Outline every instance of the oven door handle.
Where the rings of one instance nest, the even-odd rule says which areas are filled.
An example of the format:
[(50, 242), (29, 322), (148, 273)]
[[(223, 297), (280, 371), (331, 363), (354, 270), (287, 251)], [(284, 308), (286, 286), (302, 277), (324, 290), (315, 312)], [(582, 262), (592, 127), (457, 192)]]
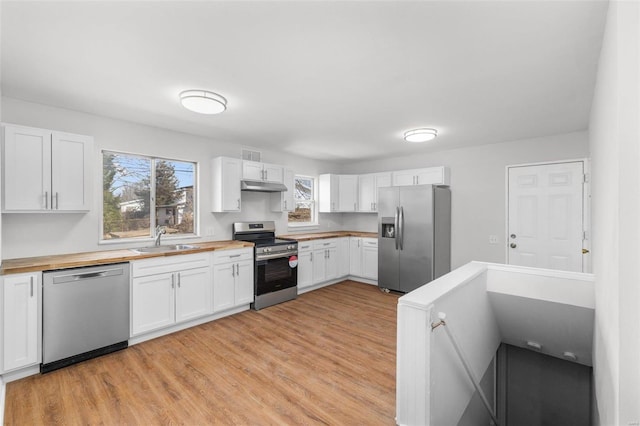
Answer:
[(280, 258), (284, 258), (282, 259), (288, 258), (291, 256), (297, 256), (297, 253), (287, 253), (289, 254), (275, 253), (277, 254), (265, 255), (260, 255), (260, 257), (256, 257), (256, 262), (259, 262), (264, 260), (268, 260)]

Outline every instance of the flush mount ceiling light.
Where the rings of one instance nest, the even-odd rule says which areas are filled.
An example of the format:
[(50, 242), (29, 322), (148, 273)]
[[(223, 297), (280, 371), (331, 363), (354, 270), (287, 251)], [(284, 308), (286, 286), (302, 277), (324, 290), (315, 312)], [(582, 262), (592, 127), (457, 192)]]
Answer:
[(410, 130), (404, 133), (404, 139), (408, 142), (416, 143), (425, 142), (429, 141), (433, 139), (437, 136), (437, 130), (432, 128), (421, 128), (417, 129)]
[(191, 111), (203, 114), (217, 114), (226, 110), (227, 100), (222, 96), (213, 92), (202, 90), (187, 90), (180, 93), (180, 99), (183, 106), (187, 109)]

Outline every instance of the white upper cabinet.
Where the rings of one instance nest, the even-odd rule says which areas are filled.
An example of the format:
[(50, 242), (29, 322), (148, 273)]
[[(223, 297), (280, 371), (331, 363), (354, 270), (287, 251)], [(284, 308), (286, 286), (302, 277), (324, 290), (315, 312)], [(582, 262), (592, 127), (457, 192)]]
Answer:
[(357, 203), (358, 175), (346, 175), (324, 174), (319, 176), (319, 212), (353, 212), (357, 211)]
[(289, 212), (295, 210), (294, 199), (295, 182), (294, 181), (294, 172), (290, 169), (284, 169), (284, 177), (283, 184), (287, 187), (287, 191), (272, 193), (271, 196), (271, 211), (276, 212)]
[(378, 189), (382, 187), (387, 187), (391, 186), (391, 175), (390, 171), (385, 173), (372, 173), (358, 176), (358, 212), (377, 212), (377, 199)]
[(4, 127), (3, 160), (3, 180), (4, 184), (3, 199), (3, 212), (80, 212), (90, 210), (91, 200), (90, 182), (91, 174), (91, 161), (93, 150), (93, 137), (78, 135), (27, 127), (8, 125)]
[(441, 166), (420, 169), (416, 169), (397, 171), (392, 172), (392, 182), (393, 186), (406, 186), (431, 184), (438, 185), (449, 185), (449, 168)]
[(283, 167), (278, 165), (264, 163), (246, 160), (242, 160), (242, 180), (272, 182), (283, 183)]
[(217, 157), (212, 160), (212, 192), (213, 203), (212, 212), (240, 212), (241, 208), (241, 188), (242, 160), (228, 157)]

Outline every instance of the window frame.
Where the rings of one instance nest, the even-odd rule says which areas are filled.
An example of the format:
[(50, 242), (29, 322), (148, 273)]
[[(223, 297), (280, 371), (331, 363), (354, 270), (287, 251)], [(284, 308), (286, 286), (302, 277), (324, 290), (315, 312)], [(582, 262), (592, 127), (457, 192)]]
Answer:
[[(156, 161), (163, 161), (189, 163), (194, 165), (193, 180), (193, 233), (174, 235), (166, 234), (162, 236), (162, 240), (177, 240), (195, 238), (200, 238), (200, 217), (199, 213), (200, 193), (200, 162), (191, 160), (159, 156), (107, 149), (100, 150), (100, 170), (104, 171), (104, 154), (111, 154), (143, 158), (150, 161), (150, 172), (152, 179), (150, 179), (150, 198), (151, 205), (150, 209), (156, 209)], [(99, 245), (140, 242), (146, 243), (155, 241), (153, 233), (156, 226), (156, 214), (150, 214), (149, 220), (150, 224), (149, 229), (149, 236), (143, 237), (116, 238), (112, 239), (104, 239), (104, 194), (101, 189), (100, 196)], [(103, 172), (100, 174), (100, 187), (103, 188), (104, 182)]]
[(289, 221), (289, 212), (287, 212), (287, 224), (289, 228), (294, 228), (298, 229), (305, 228), (316, 228), (319, 226), (318, 217), (318, 177), (314, 176), (298, 174), (294, 174), (294, 188), (296, 179), (300, 178), (305, 179), (311, 179), (313, 183), (312, 186), (312, 196), (311, 200), (298, 199), (295, 195), (295, 189), (293, 192), (294, 212), (298, 201), (308, 202), (312, 202), (312, 221), (308, 222), (293, 222)]

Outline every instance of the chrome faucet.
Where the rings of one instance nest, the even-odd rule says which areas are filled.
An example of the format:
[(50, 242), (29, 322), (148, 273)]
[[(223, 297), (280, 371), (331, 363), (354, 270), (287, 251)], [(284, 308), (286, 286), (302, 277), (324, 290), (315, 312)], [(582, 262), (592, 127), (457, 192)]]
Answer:
[(155, 246), (160, 246), (161, 238), (162, 234), (165, 234), (166, 232), (166, 228), (159, 225), (157, 226), (156, 227), (154, 233), (155, 242)]

